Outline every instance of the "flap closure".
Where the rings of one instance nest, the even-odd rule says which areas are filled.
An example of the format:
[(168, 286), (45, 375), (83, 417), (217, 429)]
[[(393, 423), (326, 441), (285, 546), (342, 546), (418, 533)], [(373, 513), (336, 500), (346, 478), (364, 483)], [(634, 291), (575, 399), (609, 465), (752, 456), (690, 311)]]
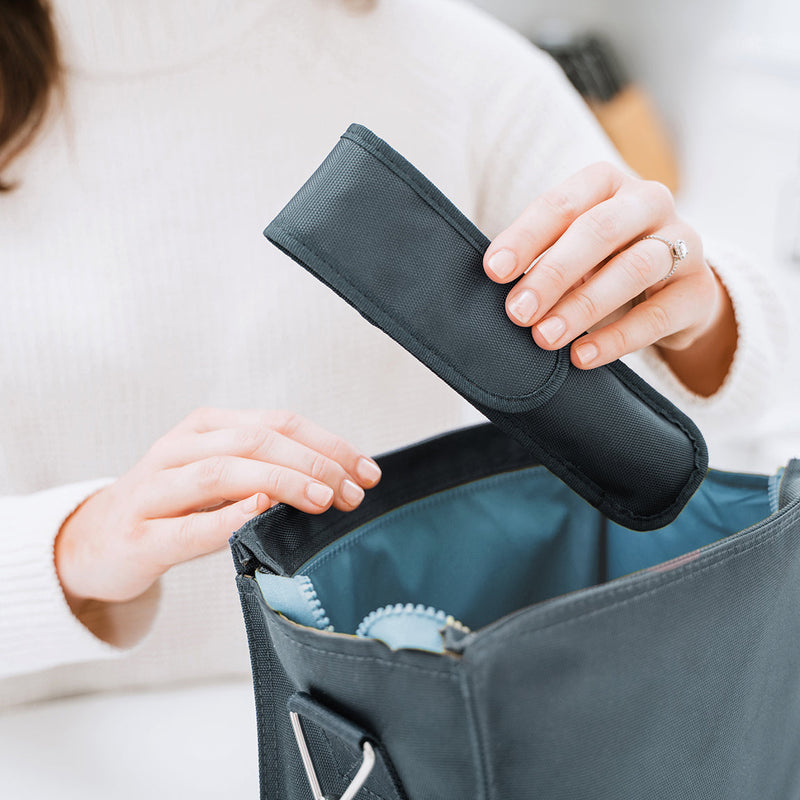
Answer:
[(264, 231), (267, 238), (339, 294), (372, 323), (380, 327), (468, 399), (499, 411), (518, 412), (533, 409), (551, 398), (565, 380), (569, 364), (569, 346), (557, 351), (544, 351), (533, 341), (529, 329), (513, 324), (503, 310), (508, 287), (493, 282), (483, 272), (482, 259), (490, 241), (422, 173), (367, 128), (352, 123), (316, 171)]

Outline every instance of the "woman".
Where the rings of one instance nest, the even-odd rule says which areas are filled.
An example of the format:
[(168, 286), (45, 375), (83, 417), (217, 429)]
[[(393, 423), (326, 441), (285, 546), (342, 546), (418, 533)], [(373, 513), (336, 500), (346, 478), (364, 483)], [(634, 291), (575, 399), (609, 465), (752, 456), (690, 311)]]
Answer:
[[(731, 255), (706, 253), (699, 234), (678, 216), (668, 191), (629, 174), (553, 62), (484, 14), (455, 3), (384, 0), (360, 15), (339, 0), (103, 3), (92, 0), (57, 0), (52, 18), (64, 51), (58, 68), (43, 6), (31, 0), (3, 13), (3, 179), (17, 186), (0, 196), (6, 307), (0, 326), (4, 363), (0, 543), (0, 704), (87, 690), (248, 672), (246, 648), (225, 544), (230, 532), (271, 503), (285, 501), (313, 514), (331, 506), (351, 510), (380, 478), (372, 454), (478, 418), (451, 390), (261, 238), (260, 231), (311, 172), (351, 121), (364, 123), (405, 155), (493, 239), (484, 261), (488, 278), (509, 284), (507, 312), (544, 349), (572, 344), (572, 362), (586, 370), (646, 348), (635, 367), (693, 416), (708, 438), (715, 466), (736, 466), (738, 431), (762, 409), (784, 333), (777, 303), (754, 269)], [(64, 82), (64, 106), (51, 106), (35, 139), (24, 136), (59, 74)], [(8, 106), (31, 86), (27, 113)], [(686, 257), (672, 250), (677, 239), (686, 243)]]

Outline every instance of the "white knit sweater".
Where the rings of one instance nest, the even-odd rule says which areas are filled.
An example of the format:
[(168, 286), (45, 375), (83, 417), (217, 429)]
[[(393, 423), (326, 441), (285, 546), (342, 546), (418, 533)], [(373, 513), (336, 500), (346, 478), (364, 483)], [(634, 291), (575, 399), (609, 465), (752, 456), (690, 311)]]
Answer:
[[(356, 17), (337, 0), (124, 0), (58, 0), (55, 5), (67, 63), (67, 106), (13, 170), (22, 187), (0, 198), (2, 300), (0, 415), (0, 660), (0, 705), (87, 690), (248, 672), (246, 645), (229, 556), (225, 551), (172, 569), (161, 581), (161, 597), (119, 607), (125, 626), (158, 602), (158, 613), (143, 640), (132, 649), (112, 647), (95, 637), (69, 612), (53, 566), (53, 540), (65, 516), (90, 493), (132, 466), (151, 443), (196, 406), (291, 407), (375, 454), (478, 418), (454, 392), (261, 237), (262, 228), (294, 193), (353, 121), (364, 123), (418, 166), (490, 237), (506, 227), (533, 197), (591, 161), (617, 158), (585, 107), (547, 57), (483, 13), (449, 0), (380, 0), (374, 13)], [(759, 463), (743, 426), (761, 414), (767, 388), (777, 373), (774, 352), (784, 334), (778, 309), (756, 272), (743, 259), (709, 253), (734, 298), (741, 336), (730, 379), (715, 397), (705, 401), (686, 393), (654, 354), (647, 355), (641, 371), (695, 418), (708, 438), (714, 464), (736, 468), (773, 469), (777, 463)]]

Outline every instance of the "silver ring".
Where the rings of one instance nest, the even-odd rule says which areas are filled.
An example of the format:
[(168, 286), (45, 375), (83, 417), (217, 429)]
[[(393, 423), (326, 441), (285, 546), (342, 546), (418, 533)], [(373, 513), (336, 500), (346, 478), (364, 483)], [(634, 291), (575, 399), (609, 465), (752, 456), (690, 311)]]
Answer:
[(662, 242), (668, 246), (673, 260), (672, 266), (669, 272), (660, 280), (664, 281), (671, 277), (676, 271), (680, 262), (688, 256), (688, 245), (683, 239), (677, 239), (673, 242), (667, 239), (657, 235), (647, 235), (638, 240), (650, 239), (654, 239)]

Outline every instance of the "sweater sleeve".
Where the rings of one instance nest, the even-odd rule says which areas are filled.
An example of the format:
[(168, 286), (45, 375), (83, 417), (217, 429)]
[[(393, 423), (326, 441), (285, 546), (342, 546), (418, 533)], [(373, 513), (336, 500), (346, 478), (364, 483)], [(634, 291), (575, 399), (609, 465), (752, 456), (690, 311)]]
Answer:
[[(520, 37), (510, 34), (503, 53), (497, 52), (505, 79), (501, 85), (492, 85), (474, 129), (473, 154), (476, 175), (480, 176), (477, 224), (491, 238), (509, 225), (536, 196), (589, 164), (604, 159), (628, 170), (589, 110), (553, 60)], [(705, 256), (727, 289), (733, 303), (738, 329), (738, 340), (734, 360), (725, 382), (713, 396), (705, 398), (691, 392), (668, 367), (653, 346), (625, 358), (629, 365), (696, 420), (710, 441), (732, 437), (738, 423), (758, 416), (765, 411), (780, 370), (780, 356), (787, 338), (786, 314), (770, 281), (770, 270), (758, 268), (732, 248), (704, 237)]]
[(534, 198), (589, 164), (599, 161), (608, 161), (632, 173), (609, 141), (586, 104), (574, 89), (554, 60), (513, 31), (505, 31), (506, 42), (496, 41), (493, 56), (500, 62), (492, 74), (494, 80), (483, 80), (485, 95), (476, 105), (477, 111), (472, 130), (472, 150), (473, 170), (478, 182), (476, 223), (491, 239), (514, 221)]
[(704, 256), (725, 287), (733, 305), (738, 334), (737, 345), (732, 364), (723, 383), (713, 396), (705, 397), (692, 393), (675, 375), (655, 347), (646, 348), (639, 355), (639, 362), (629, 364), (646, 375), (655, 388), (667, 396), (693, 418), (703, 430), (712, 433), (722, 424), (730, 431), (752, 429), (752, 422), (764, 412), (770, 399), (780, 392), (782, 354), (789, 339), (789, 322), (786, 309), (770, 279), (770, 270), (756, 268), (753, 260), (730, 246), (706, 237), (704, 241)]
[[(31, 672), (66, 663), (113, 658), (123, 653), (150, 628), (158, 603), (158, 585), (130, 603), (96, 605), (87, 609), (84, 625), (72, 612), (64, 596), (54, 563), (54, 541), (63, 522), (81, 502), (109, 483), (109, 478), (64, 485), (28, 495), (0, 497), (0, 678)], [(101, 634), (102, 639), (92, 633), (89, 627)]]

